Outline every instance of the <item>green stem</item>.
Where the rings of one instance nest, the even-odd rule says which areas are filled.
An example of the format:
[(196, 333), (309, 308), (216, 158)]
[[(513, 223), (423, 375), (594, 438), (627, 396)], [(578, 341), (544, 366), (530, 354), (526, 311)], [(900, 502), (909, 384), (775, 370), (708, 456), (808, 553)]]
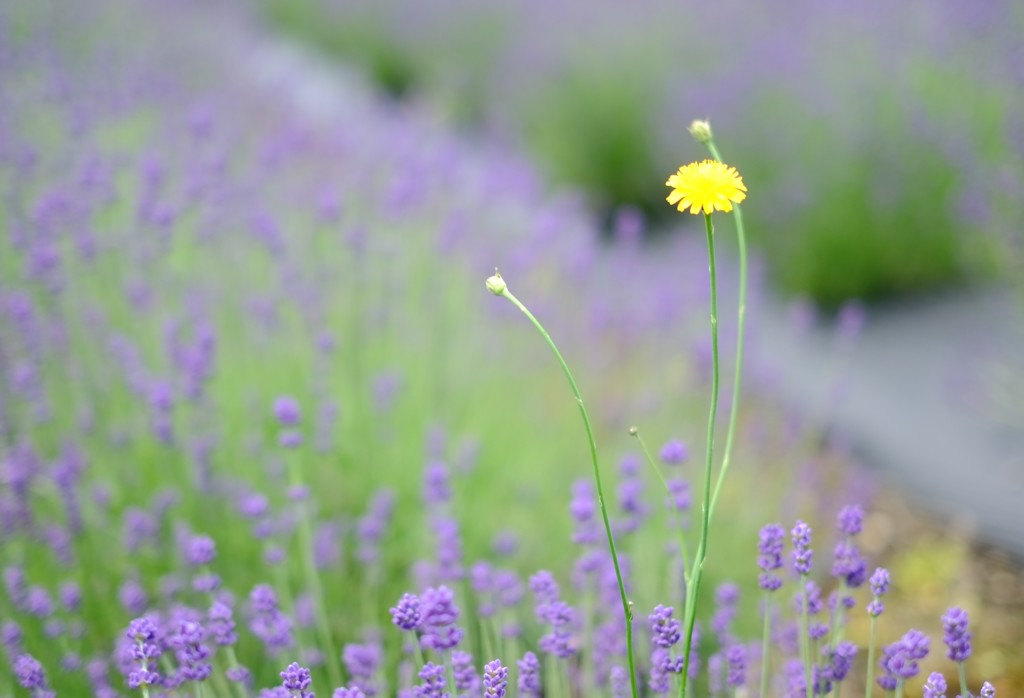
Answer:
[(876, 617), (872, 615), (870, 623), (868, 653), (865, 698), (870, 698), (873, 688), (873, 678), (875, 647)]
[(769, 671), (770, 634), (771, 628), (771, 619), (770, 596), (769, 592), (765, 592), (764, 605), (764, 620), (763, 625), (761, 675), (759, 698), (767, 698), (768, 694), (767, 691)]
[(902, 698), (904, 689), (904, 682), (901, 678), (897, 683), (895, 694), (895, 698)]
[(455, 696), (456, 694), (452, 656), (451, 650), (446, 650), (443, 654), (443, 661), (445, 669), (446, 682), (449, 693), (448, 695)]
[(808, 582), (807, 575), (800, 576), (802, 606), (800, 617), (800, 644), (802, 659), (804, 666), (807, 698), (812, 698), (814, 692), (812, 682), (811, 653), (809, 631), (809, 615), (807, 585)]
[(968, 698), (970, 695), (967, 689), (965, 666), (963, 662), (957, 662), (957, 669), (960, 686), (960, 696), (963, 698)]
[(573, 392), (585, 429), (588, 440), (599, 504), (609, 547), (617, 580), (625, 623), (628, 661), (632, 696), (637, 698), (638, 694), (633, 648), (632, 608), (626, 593), (604, 497), (595, 440), (591, 423), (578, 387), (568, 366), (558, 348), (544, 327), (533, 315), (507, 288), (503, 287), (499, 294), (513, 303), (531, 322), (540, 333), (554, 353)]
[(696, 617), (696, 602), (701, 580), (706, 553), (710, 521), (711, 483), (713, 464), (715, 427), (719, 393), (719, 365), (717, 299), (717, 283), (714, 241), (714, 229), (710, 213), (705, 215), (706, 233), (709, 257), (711, 338), (712, 346), (712, 391), (708, 422), (706, 448), (704, 483), (704, 493), (702, 501), (702, 518), (699, 542), (694, 562), (691, 566), (692, 583), (687, 587), (687, 602), (685, 612), (685, 637), (680, 695), (685, 697), (693, 632)]
[[(722, 486), (730, 466), (740, 399), (744, 346), (744, 336), (747, 284), (747, 252), (746, 239), (741, 209), (740, 205), (734, 205), (733, 210), (736, 225), (739, 268), (737, 326), (737, 332), (732, 397), (721, 467), (711, 500), (709, 515), (713, 516), (720, 494)], [(707, 141), (707, 146), (711, 154), (718, 162), (723, 161), (713, 141)]]

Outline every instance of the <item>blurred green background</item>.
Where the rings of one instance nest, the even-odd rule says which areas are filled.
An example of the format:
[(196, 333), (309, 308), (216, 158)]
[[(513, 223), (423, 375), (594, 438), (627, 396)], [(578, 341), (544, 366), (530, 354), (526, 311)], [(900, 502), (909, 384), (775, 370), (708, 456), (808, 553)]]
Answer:
[(656, 224), (672, 214), (652, 181), (661, 181), (695, 150), (687, 145), (686, 127), (693, 118), (709, 118), (724, 143), (724, 155), (756, 186), (746, 204), (758, 224), (751, 229), (777, 289), (832, 309), (851, 298), (873, 301), (1011, 277), (1020, 272), (1021, 220), (1014, 208), (1024, 188), (1024, 80), (1019, 36), (1024, 32), (1024, 6), (1009, 0), (982, 3), (790, 2), (780, 7), (739, 2), (684, 3), (655, 0), (636, 6), (610, 2), (495, 2), (388, 0), (370, 3), (342, 0), (265, 0), (266, 23), (341, 60), (361, 66), (396, 99), (426, 101), (461, 127), (493, 133), (520, 146), (556, 180), (584, 188), (594, 206), (609, 218), (620, 205), (638, 206)]

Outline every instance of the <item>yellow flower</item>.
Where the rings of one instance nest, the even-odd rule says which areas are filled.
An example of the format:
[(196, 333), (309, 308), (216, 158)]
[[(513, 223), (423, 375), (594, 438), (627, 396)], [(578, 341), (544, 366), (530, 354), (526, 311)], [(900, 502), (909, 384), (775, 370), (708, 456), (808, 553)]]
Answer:
[(709, 215), (715, 210), (727, 212), (731, 211), (734, 203), (738, 204), (745, 199), (747, 189), (735, 168), (713, 160), (705, 160), (683, 166), (667, 180), (666, 185), (673, 188), (666, 200), (672, 205), (677, 205), (678, 211), (683, 212), (688, 208), (690, 213), (696, 215), (702, 210)]

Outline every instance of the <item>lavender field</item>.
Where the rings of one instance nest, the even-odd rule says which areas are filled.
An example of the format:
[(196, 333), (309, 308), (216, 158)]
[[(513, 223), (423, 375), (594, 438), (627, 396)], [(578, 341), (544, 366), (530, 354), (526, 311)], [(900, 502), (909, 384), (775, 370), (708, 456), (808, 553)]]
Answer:
[[(375, 696), (686, 696), (1013, 695), (1024, 686), (1020, 569), (950, 526), (913, 510), (880, 474), (863, 468), (848, 441), (777, 398), (776, 358), (758, 351), (758, 310), (774, 300), (772, 254), (734, 255), (740, 202), (754, 240), (815, 214), (799, 196), (785, 140), (767, 140), (737, 115), (753, 108), (722, 102), (749, 91), (741, 85), (702, 95), (682, 121), (671, 108), (651, 139), (651, 172), (623, 161), (638, 197), (608, 197), (570, 172), (556, 173), (480, 105), (502, 111), (493, 83), (466, 83), (445, 53), (428, 50), (448, 11), (480, 23), (460, 39), (521, 63), (499, 29), (514, 20), (497, 7), (485, 17), (451, 3), (421, 19), (402, 45), (437, 57), (429, 79), (388, 95), (351, 60), (335, 69), (267, 26), (265, 13), (217, 3), (0, 1), (0, 696), (370, 697)], [(1012, 274), (1020, 233), (1012, 226), (1022, 153), (1007, 145), (1020, 124), (1007, 95), (992, 91), (987, 114), (1006, 116), (986, 150), (963, 146), (965, 187), (943, 203), (983, 207), (978, 261), (957, 255), (955, 280)], [(704, 220), (664, 204), (666, 177), (690, 161), (713, 173), (719, 157), (686, 128), (711, 110), (718, 144), (744, 178), (725, 206), (707, 199)], [(837, 387), (867, 311), (859, 299), (832, 296)], [(494, 271), (551, 333), (583, 393), (576, 401), (550, 348), (494, 284)], [(809, 122), (854, 154), (873, 131), (821, 113)], [(676, 188), (696, 198), (717, 196), (716, 180), (690, 182), (681, 168)], [(501, 95), (529, 102), (521, 74), (511, 76)], [(794, 302), (791, 332), (807, 332), (808, 304)], [(568, 21), (537, 6), (527, 15), (540, 27)], [(719, 239), (721, 253), (711, 274), (705, 240)], [(962, 219), (942, 217), (959, 251)], [(476, 114), (472, 130), (454, 125), (460, 109)], [(716, 429), (707, 426), (711, 394), (719, 395)], [(828, 168), (811, 170), (838, 189), (841, 176)], [(852, 177), (848, 198), (863, 201), (863, 183)], [(450, 95), (476, 95), (477, 104), (446, 102)], [(650, 81), (684, 81), (663, 68)], [(551, 53), (529, 51), (540, 67)]]

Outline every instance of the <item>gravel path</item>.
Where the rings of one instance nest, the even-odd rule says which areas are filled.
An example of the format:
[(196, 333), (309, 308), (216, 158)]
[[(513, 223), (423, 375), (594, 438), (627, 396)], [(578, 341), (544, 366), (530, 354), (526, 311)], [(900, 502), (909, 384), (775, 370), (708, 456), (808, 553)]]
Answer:
[[(841, 374), (842, 397), (829, 403), (827, 425), (847, 435), (866, 463), (889, 474), (917, 503), (934, 512), (974, 527), (982, 538), (1024, 557), (1024, 303), (1009, 292), (960, 293), (896, 305), (872, 313)], [(816, 410), (822, 403), (822, 387), (834, 381), (836, 370), (834, 332), (816, 328), (803, 335), (793, 332), (784, 308), (769, 306), (758, 328), (756, 352), (773, 358), (783, 397), (803, 409)]]

